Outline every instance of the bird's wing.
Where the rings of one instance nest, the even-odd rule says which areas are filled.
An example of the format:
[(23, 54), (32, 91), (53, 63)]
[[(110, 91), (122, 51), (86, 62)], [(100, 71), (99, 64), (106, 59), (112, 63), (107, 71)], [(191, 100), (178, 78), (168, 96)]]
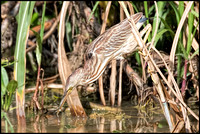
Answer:
[[(132, 33), (131, 32), (131, 27), (128, 21), (128, 19), (126, 19), (124, 20), (118, 24), (115, 25), (107, 30), (93, 41), (88, 47), (87, 51), (86, 52), (86, 60), (92, 56), (93, 54), (97, 54), (110, 56), (111, 55), (121, 48), (123, 43), (125, 42)], [(135, 23), (137, 23), (143, 15), (142, 13), (138, 13), (131, 16), (133, 19)]]

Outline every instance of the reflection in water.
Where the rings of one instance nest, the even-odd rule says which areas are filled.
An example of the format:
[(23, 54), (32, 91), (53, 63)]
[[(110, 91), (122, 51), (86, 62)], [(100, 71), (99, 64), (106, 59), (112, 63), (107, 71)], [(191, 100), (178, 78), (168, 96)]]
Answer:
[(104, 117), (100, 117), (100, 123), (99, 127), (98, 132), (103, 133), (104, 131), (105, 118)]
[[(26, 120), (26, 125), (25, 132), (44, 133), (52, 132), (67, 133), (86, 133), (91, 132), (95, 133), (97, 132), (101, 133), (112, 132), (129, 132), (134, 133), (145, 132), (169, 132), (169, 129), (166, 121), (163, 114), (162, 114), (161, 110), (155, 109), (157, 110), (144, 109), (146, 110), (140, 109), (136, 109), (132, 107), (127, 107), (129, 108), (123, 108), (123, 111), (119, 113), (116, 113), (108, 111), (103, 111), (93, 110), (91, 114), (86, 118), (72, 117), (63, 112), (62, 112), (58, 118), (56, 114), (34, 115), (28, 115), (27, 113)], [(17, 120), (15, 114), (9, 114), (9, 119), (10, 117), (11, 122), (14, 126), (14, 131), (17, 132)], [(1, 131), (5, 133), (5, 125), (1, 125)], [(6, 124), (2, 121), (1, 120), (2, 124)]]
[(46, 127), (45, 121), (45, 117), (43, 116), (41, 116), (41, 119), (39, 115), (36, 115), (35, 119), (35, 123), (34, 121), (33, 124), (34, 132), (39, 133), (46, 133), (47, 131), (46, 132), (46, 128), (45, 125)]
[(18, 123), (17, 127), (17, 131), (19, 134), (19, 132), (23, 133), (26, 132), (26, 120), (24, 116), (20, 117), (18, 117), (18, 118), (17, 122), (18, 120), (17, 125)]
[(115, 119), (111, 119), (110, 124), (110, 131), (112, 132), (116, 130), (117, 130), (116, 125), (116, 120)]

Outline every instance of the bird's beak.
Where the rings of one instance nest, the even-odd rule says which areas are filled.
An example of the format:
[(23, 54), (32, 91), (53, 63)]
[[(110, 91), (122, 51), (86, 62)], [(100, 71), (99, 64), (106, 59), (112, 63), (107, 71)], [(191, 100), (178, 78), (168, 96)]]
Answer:
[(148, 19), (144, 17), (146, 16), (142, 16), (138, 22), (137, 22), (136, 26), (138, 30), (139, 30), (144, 23), (144, 22)]
[(60, 110), (64, 104), (67, 99), (68, 95), (72, 92), (73, 88), (74, 87), (70, 87), (64, 94), (59, 106), (57, 110), (57, 116), (58, 114), (60, 111)]
[(137, 22), (142, 23), (146, 21), (148, 19), (144, 17), (146, 16), (142, 16), (142, 18)]

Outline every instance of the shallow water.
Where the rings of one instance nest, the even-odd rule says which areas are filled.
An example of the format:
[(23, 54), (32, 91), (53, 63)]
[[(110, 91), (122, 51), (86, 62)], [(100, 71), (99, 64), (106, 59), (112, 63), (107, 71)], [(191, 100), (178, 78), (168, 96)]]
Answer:
[[(130, 101), (124, 102), (122, 102), (121, 112), (102, 111), (97, 109), (85, 109), (87, 114), (87, 118), (75, 117), (70, 116), (68, 112), (63, 112), (59, 114), (59, 117), (57, 117), (55, 112), (57, 106), (55, 102), (55, 110), (50, 110), (52, 105), (49, 105), (47, 109), (53, 112), (48, 112), (42, 115), (37, 115), (30, 112), (26, 111), (26, 125), (20, 126), (17, 121), (16, 112), (17, 111), (13, 110), (7, 114), (14, 128), (14, 132), (35, 133), (41, 132), (44, 133), (48, 132), (49, 133), (59, 132), (60, 133), (67, 133), (71, 132), (78, 133), (95, 133), (102, 132), (106, 133), (106, 132), (110, 133), (111, 132), (120, 133), (124, 132), (129, 133), (144, 133), (148, 132), (153, 133), (157, 132), (160, 133), (164, 132), (168, 134), (169, 130), (168, 125), (166, 120), (160, 107), (159, 106), (153, 107), (150, 105), (148, 105), (144, 108), (138, 108), (131, 106)], [(5, 121), (1, 119), (1, 132), (5, 132)], [(198, 121), (191, 116), (192, 121), (196, 127)], [(194, 108), (199, 110), (199, 107)], [(48, 99), (52, 101), (52, 98)]]
[[(169, 129), (166, 121), (162, 113), (163, 112), (157, 112), (161, 110), (157, 109), (153, 110), (147, 112), (143, 110), (139, 110), (135, 108), (126, 106), (127, 107), (122, 107), (123, 112), (116, 112), (118, 113), (113, 112), (105, 111), (94, 110), (89, 113), (87, 118), (73, 117), (69, 116), (64, 112), (62, 112), (58, 118), (55, 114), (35, 115), (26, 115), (26, 124), (23, 128), (19, 128), (17, 124), (17, 119), (14, 111), (8, 115), (10, 120), (14, 127), (14, 131), (17, 132), (23, 130), (23, 132), (37, 133), (38, 132), (45, 132), (43, 133), (50, 132), (50, 133), (57, 132), (63, 133), (68, 132), (85, 133), (94, 132), (92, 133), (101, 132), (169, 132)], [(1, 132), (5, 132), (4, 121), (1, 121)]]

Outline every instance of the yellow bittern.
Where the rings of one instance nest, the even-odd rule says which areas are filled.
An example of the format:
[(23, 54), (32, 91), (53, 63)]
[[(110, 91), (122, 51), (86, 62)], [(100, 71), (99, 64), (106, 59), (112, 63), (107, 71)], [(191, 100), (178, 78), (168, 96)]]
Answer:
[[(67, 80), (63, 97), (60, 103), (59, 109), (61, 108), (70, 92), (79, 85), (84, 85), (89, 84), (95, 81), (101, 76), (109, 62), (114, 59), (123, 59), (124, 54), (128, 54), (131, 53), (137, 49), (137, 42), (131, 30), (131, 24), (130, 24), (128, 19), (124, 19), (124, 20), (108, 29), (102, 34), (97, 37), (88, 47), (85, 54), (85, 58), (86, 60), (84, 66), (77, 69), (69, 76)], [(140, 29), (140, 28), (146, 20), (146, 19), (143, 15), (143, 13), (138, 13), (131, 16), (131, 18), (135, 23), (138, 30)], [(141, 36), (143, 36), (147, 29), (143, 29), (140, 33)]]

